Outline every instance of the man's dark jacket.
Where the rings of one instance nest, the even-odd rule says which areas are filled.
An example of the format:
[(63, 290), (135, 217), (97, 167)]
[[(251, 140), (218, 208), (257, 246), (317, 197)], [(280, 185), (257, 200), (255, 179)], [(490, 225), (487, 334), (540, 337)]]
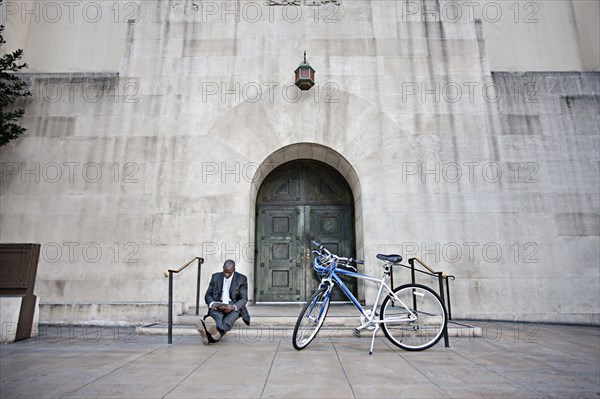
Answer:
[[(247, 310), (246, 306), (248, 299), (248, 285), (246, 276), (236, 271), (232, 277), (229, 294), (231, 300), (240, 312), (243, 320), (248, 326), (250, 323), (250, 316)], [(205, 301), (208, 306), (213, 302), (217, 302), (221, 301), (224, 276), (223, 272), (219, 272), (213, 274), (205, 296)]]

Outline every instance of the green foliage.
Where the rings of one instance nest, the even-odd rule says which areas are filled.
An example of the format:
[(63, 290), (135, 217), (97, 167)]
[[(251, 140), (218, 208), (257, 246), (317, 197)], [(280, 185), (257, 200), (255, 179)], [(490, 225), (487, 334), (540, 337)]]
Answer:
[[(16, 72), (27, 67), (27, 63), (18, 63), (23, 54), (22, 48), (9, 53), (3, 54), (0, 59), (0, 147), (6, 144), (11, 140), (16, 138), (27, 130), (20, 126), (15, 122), (22, 117), (24, 113), (24, 109), (18, 109), (6, 112), (6, 108), (14, 104), (18, 98), (22, 97), (31, 96), (30, 92), (26, 90), (27, 83), (11, 72)], [(0, 26), (0, 48), (6, 43), (3, 36), (4, 26)]]

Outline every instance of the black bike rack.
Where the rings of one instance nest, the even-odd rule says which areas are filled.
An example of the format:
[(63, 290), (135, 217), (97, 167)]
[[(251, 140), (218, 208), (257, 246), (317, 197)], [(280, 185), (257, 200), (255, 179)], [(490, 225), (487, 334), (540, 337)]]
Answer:
[[(447, 275), (443, 272), (436, 272), (431, 269), (423, 262), (417, 258), (409, 258), (408, 261), (410, 266), (401, 264), (393, 264), (390, 276), (390, 283), (393, 291), (396, 287), (394, 285), (394, 278), (393, 267), (403, 267), (411, 270), (411, 276), (412, 284), (416, 284), (416, 272), (435, 277), (438, 279), (439, 293), (442, 303), (447, 310), (448, 320), (452, 320), (451, 313), (450, 291), (449, 284), (450, 279), (455, 280), (455, 276), (451, 275)], [(449, 347), (449, 340), (448, 336), (447, 323), (444, 332), (444, 339), (445, 347)], [(415, 261), (416, 261), (428, 270), (426, 271), (415, 269)], [(444, 280), (446, 281), (445, 288), (444, 287)]]

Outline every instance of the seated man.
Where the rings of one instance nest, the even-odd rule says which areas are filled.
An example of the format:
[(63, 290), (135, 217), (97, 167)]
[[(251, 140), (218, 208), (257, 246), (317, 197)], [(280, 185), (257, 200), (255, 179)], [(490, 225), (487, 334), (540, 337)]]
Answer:
[(209, 312), (198, 325), (198, 329), (202, 337), (203, 343), (207, 344), (219, 341), (224, 334), (231, 329), (237, 319), (241, 315), (245, 323), (249, 325), (250, 321), (250, 317), (246, 307), (248, 298), (247, 295), (248, 288), (247, 279), (243, 274), (235, 272), (235, 262), (232, 260), (226, 260), (223, 266), (223, 272), (213, 273), (210, 283), (205, 296), (205, 301), (209, 308)]

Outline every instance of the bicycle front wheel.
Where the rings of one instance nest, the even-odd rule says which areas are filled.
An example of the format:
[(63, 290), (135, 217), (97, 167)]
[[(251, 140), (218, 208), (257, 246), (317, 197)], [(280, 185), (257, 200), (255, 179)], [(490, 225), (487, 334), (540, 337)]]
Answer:
[(399, 301), (390, 294), (383, 301), (380, 311), (380, 317), (383, 330), (387, 338), (395, 345), (406, 350), (417, 351), (426, 349), (436, 344), (444, 333), (447, 323), (447, 314), (439, 296), (431, 288), (418, 284), (408, 284), (396, 288), (394, 292)]
[(294, 348), (298, 350), (303, 349), (310, 344), (317, 334), (320, 329), (327, 314), (330, 302), (330, 291), (328, 287), (322, 287), (314, 293), (312, 295), (304, 306), (297, 320), (294, 330), (292, 339)]

